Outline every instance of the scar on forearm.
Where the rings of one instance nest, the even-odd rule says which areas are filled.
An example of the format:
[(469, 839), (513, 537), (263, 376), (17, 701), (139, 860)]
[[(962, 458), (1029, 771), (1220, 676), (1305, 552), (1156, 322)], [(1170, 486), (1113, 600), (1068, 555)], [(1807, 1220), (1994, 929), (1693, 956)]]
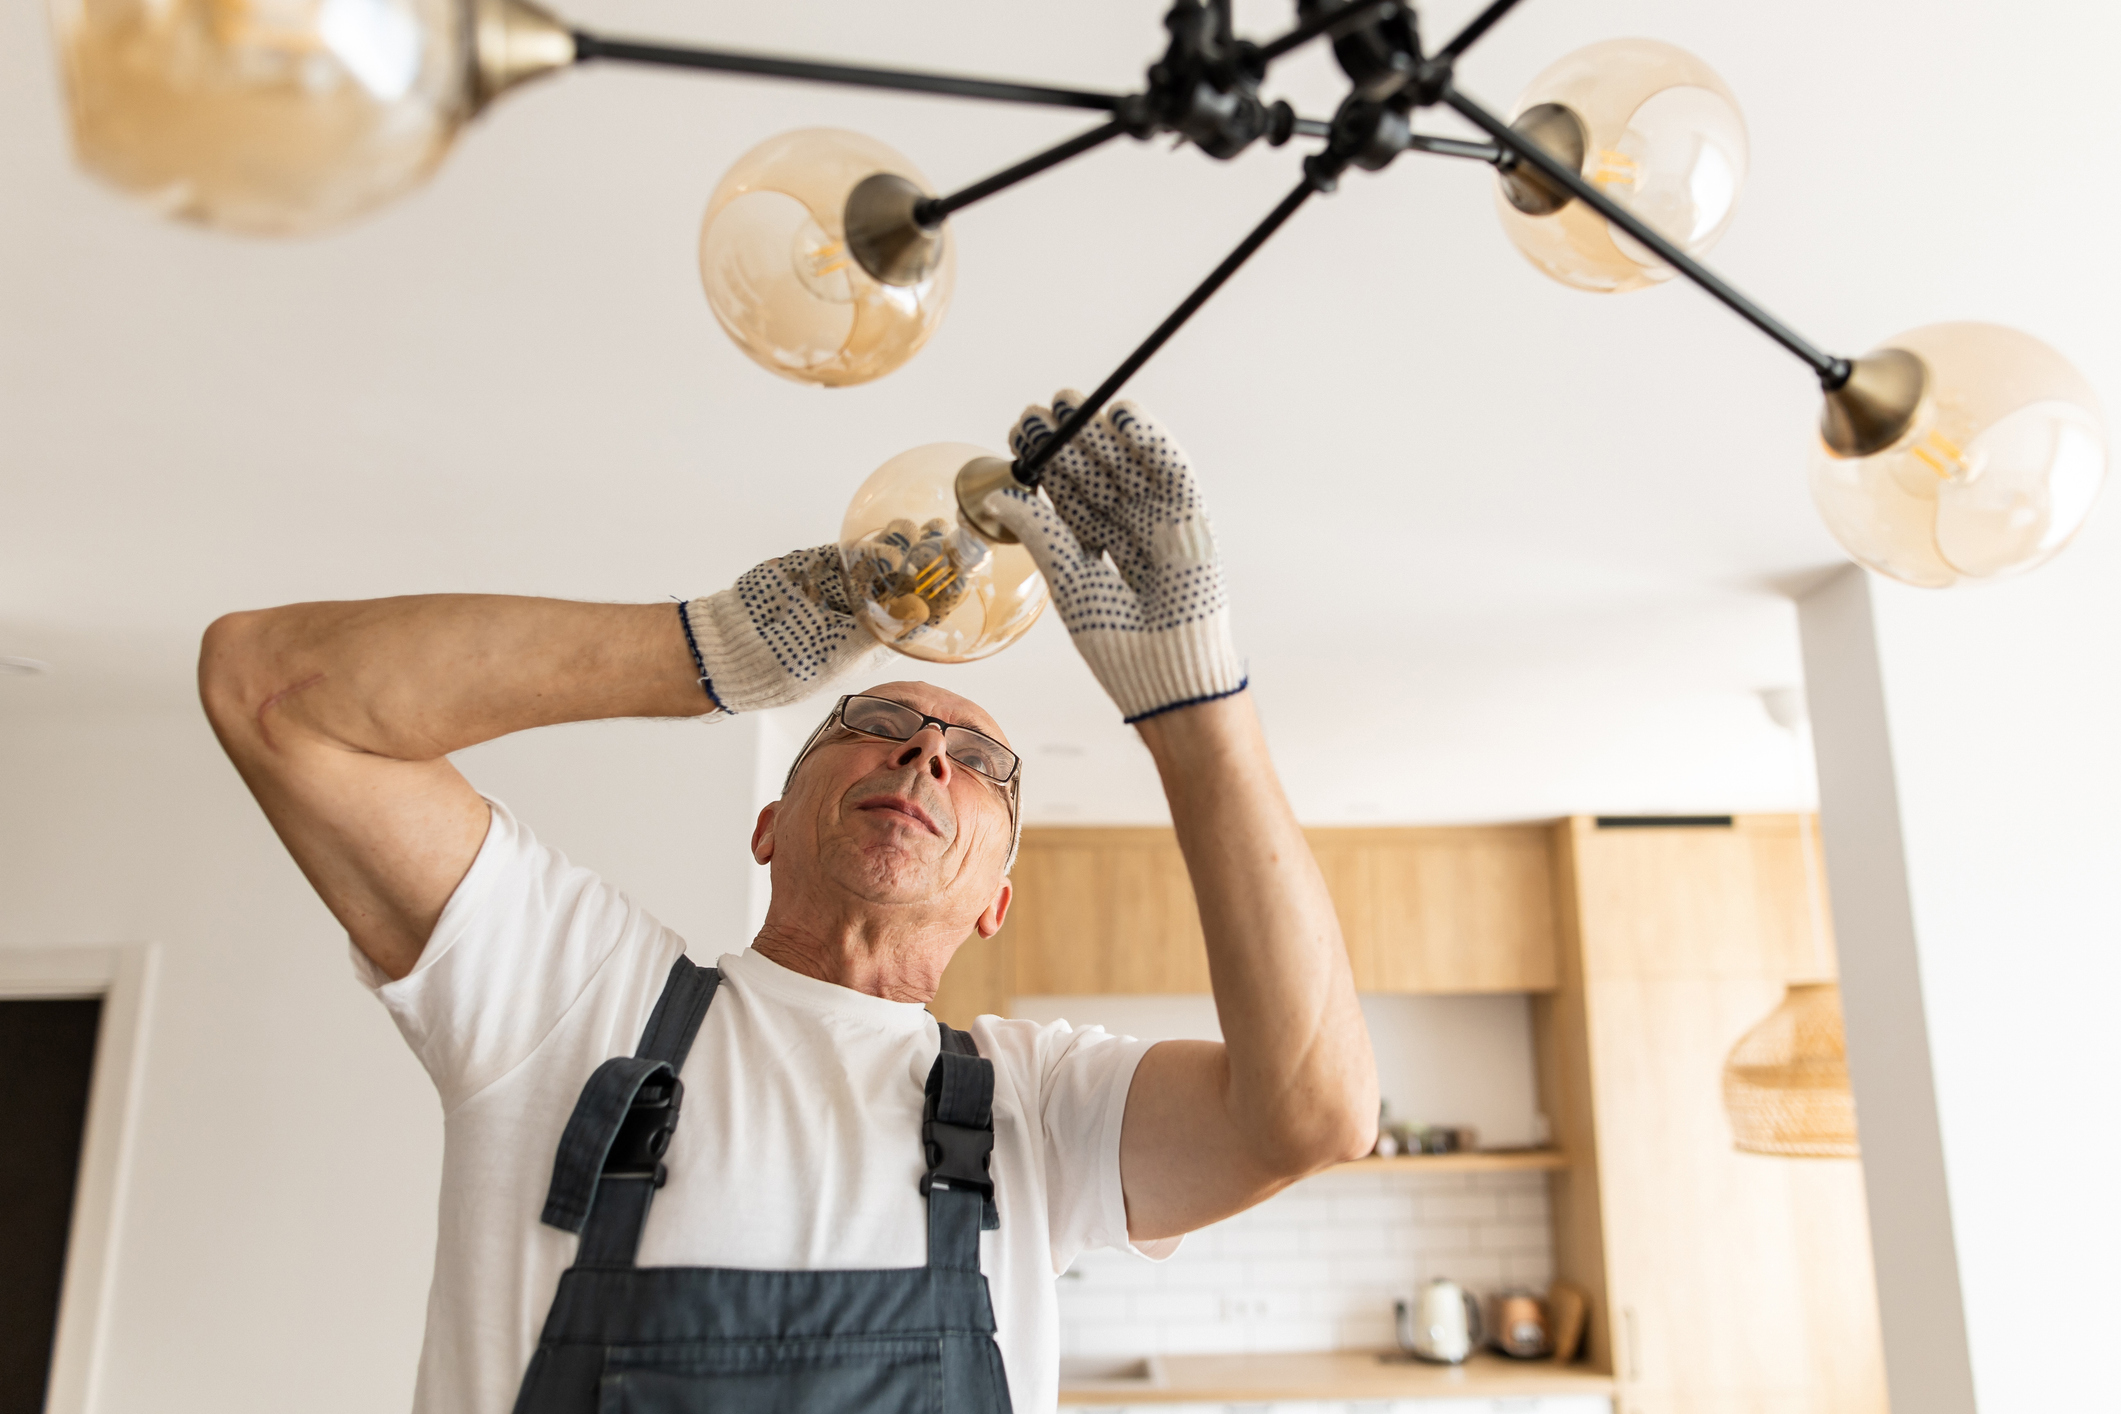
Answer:
[(267, 697), (258, 707), (255, 718), (261, 739), (268, 749), (276, 749), (266, 718), (267, 712), (283, 699), (300, 692), (324, 680), (326, 674), (318, 672)]

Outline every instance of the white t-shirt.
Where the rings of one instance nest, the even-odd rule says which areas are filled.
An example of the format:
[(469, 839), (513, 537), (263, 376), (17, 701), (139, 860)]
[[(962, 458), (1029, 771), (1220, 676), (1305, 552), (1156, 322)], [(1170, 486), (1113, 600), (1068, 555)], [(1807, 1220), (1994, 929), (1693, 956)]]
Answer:
[[(446, 1116), (437, 1255), (414, 1405), (416, 1414), (508, 1414), (576, 1238), (539, 1222), (559, 1137), (585, 1081), (605, 1058), (632, 1054), (683, 940), (601, 879), (544, 846), (495, 801), (488, 836), (409, 975), (392, 983), (355, 951), (356, 973), (376, 991), (437, 1086)], [(812, 1270), (922, 1266), (927, 1259), (920, 1131), (925, 1079), (939, 1049), (938, 1025), (920, 1005), (881, 999), (792, 972), (750, 950), (719, 958), (723, 981), (682, 1070), (686, 1101), (638, 1252), (640, 1264)], [(996, 1070), (994, 1170), (1001, 1229), (982, 1233), (981, 1252), (1016, 1414), (1053, 1410), (1057, 1401), (1058, 1322), (1054, 1278), (1086, 1247), (1129, 1247), (1117, 1156), (1125, 1097), (1147, 1043), (1102, 1032), (984, 1016), (971, 1033)], [(1168, 1256), (1173, 1240), (1134, 1249)]]

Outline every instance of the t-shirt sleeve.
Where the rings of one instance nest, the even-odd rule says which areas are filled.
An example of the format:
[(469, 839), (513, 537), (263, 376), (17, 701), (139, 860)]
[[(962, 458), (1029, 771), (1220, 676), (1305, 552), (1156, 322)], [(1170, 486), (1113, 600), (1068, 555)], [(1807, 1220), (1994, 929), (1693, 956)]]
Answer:
[(982, 1016), (973, 1025), (980, 1051), (1026, 1069), (1040, 1119), (1048, 1225), (1054, 1273), (1065, 1271), (1082, 1251), (1100, 1247), (1118, 1248), (1159, 1260), (1177, 1251), (1181, 1239), (1173, 1238), (1136, 1243), (1129, 1240), (1119, 1155), (1126, 1102), (1136, 1068), (1152, 1042), (1114, 1035), (1098, 1027), (1073, 1028), (1063, 1021), (1047, 1024)]
[(552, 1032), (616, 951), (641, 947), (657, 949), (663, 967), (683, 949), (680, 939), (603, 879), (542, 844), (499, 802), (489, 800), (491, 816), (487, 837), (472, 865), (444, 908), (412, 972), (392, 982), (355, 948), (354, 971), (378, 996), (436, 1085), (446, 1111), (517, 1067)]

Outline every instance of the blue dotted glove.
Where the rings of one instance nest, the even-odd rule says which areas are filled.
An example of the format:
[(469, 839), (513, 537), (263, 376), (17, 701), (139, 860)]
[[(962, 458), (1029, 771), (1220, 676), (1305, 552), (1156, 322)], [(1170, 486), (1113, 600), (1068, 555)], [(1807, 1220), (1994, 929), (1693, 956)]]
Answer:
[(719, 709), (731, 713), (759, 710), (795, 703), (887, 650), (856, 621), (838, 546), (826, 545), (770, 559), (744, 573), (732, 588), (689, 602), (682, 607), (704, 677), (703, 684)]
[[(1046, 465), (1041, 491), (1010, 486), (991, 495), (986, 508), (1021, 539), (1047, 579), (1054, 604), (1078, 649), (1128, 722), (1243, 691), (1247, 676), (1231, 635), (1228, 606), (1212, 531), (1189, 463), (1177, 444), (1141, 409), (1123, 402), (1100, 414)], [(1011, 449), (1022, 458), (1046, 440), (1082, 401), (1081, 394), (1064, 389), (1050, 408), (1028, 407), (1011, 433)]]

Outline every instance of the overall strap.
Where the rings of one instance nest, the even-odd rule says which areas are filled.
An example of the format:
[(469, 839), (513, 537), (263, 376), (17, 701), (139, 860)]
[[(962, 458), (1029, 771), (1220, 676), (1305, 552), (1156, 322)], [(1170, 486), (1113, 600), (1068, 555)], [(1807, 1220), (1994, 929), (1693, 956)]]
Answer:
[(563, 1132), (541, 1221), (581, 1236), (577, 1265), (632, 1265), (652, 1195), (668, 1176), (662, 1162), (679, 1118), (684, 1085), (677, 1077), (721, 980), (718, 970), (698, 967), (682, 954), (674, 961), (634, 1056), (608, 1059), (589, 1078)]
[(697, 966), (681, 953), (674, 961), (663, 990), (647, 1024), (635, 1055), (640, 1058), (666, 1061), (674, 1071), (680, 1071), (722, 979), (718, 969)]
[(992, 1175), (994, 1070), (992, 1062), (979, 1056), (970, 1035), (939, 1023), (942, 1046), (926, 1081), (922, 1136), (927, 1167), (919, 1187), (928, 1200), (929, 1267), (979, 1271), (978, 1232), (999, 1228)]

